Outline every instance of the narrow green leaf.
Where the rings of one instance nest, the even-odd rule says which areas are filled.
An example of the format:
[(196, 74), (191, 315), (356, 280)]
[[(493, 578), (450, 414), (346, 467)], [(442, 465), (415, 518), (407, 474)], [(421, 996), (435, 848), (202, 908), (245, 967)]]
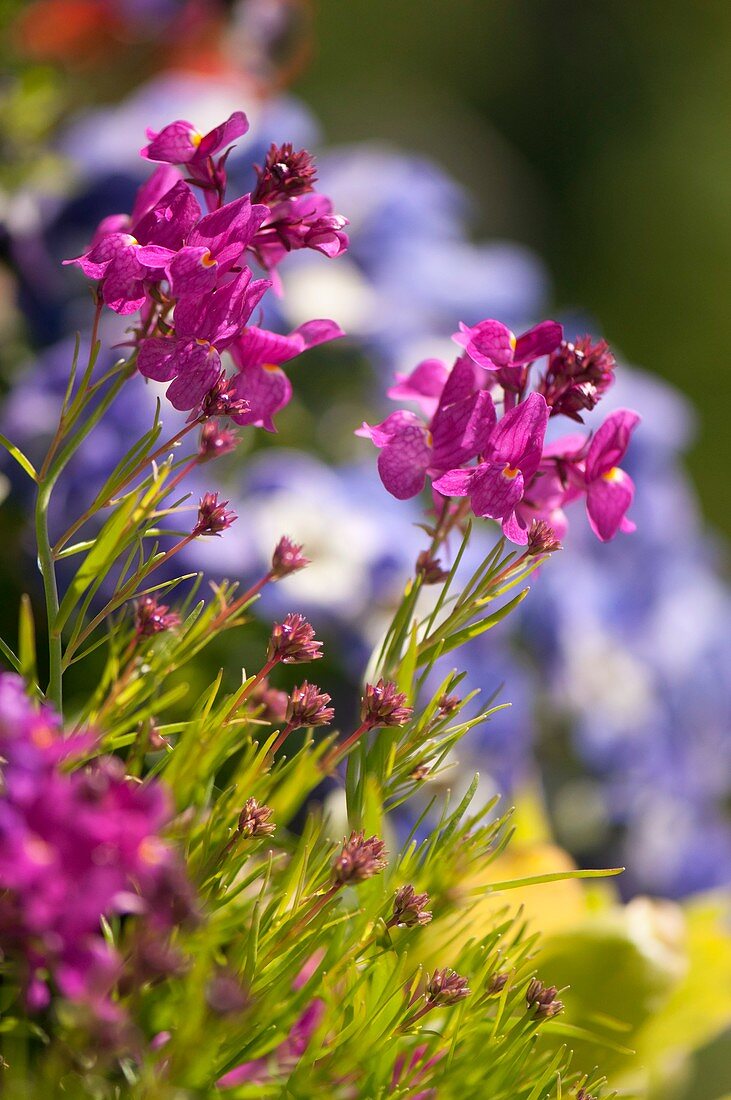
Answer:
[(37, 474), (33, 465), (21, 450), (6, 437), (0, 433), (0, 445), (4, 447), (11, 456), (16, 461), (32, 480), (37, 481)]
[(20, 667), (19, 671), (26, 681), (31, 684), (37, 682), (37, 664), (35, 627), (32, 606), (29, 596), (23, 593), (20, 600), (18, 638), (18, 655)]
[(617, 868), (577, 870), (549, 873), (521, 878), (490, 883), (472, 889), (467, 892), (471, 895), (478, 895), (493, 893), (545, 883), (549, 883), (563, 880), (614, 877), (624, 872), (624, 867)]
[(61, 603), (54, 627), (58, 631), (62, 630), (72, 611), (87, 588), (99, 579), (100, 573), (104, 576), (119, 553), (119, 546), (123, 532), (137, 504), (137, 494), (132, 493), (117, 508), (104, 525), (93, 545), (72, 581)]
[(4, 641), (0, 636), (0, 652), (17, 673), (21, 671), (21, 666), (19, 658), (13, 651)]

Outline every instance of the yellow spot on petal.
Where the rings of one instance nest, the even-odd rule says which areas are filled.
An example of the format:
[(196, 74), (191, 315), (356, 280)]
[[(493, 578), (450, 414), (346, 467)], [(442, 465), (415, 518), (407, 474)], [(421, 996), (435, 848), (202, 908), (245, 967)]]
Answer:
[(502, 472), (504, 477), (512, 481), (518, 474), (520, 472), (518, 468), (510, 467), (506, 467)]
[(218, 263), (212, 255), (209, 249), (201, 257), (201, 263), (203, 267), (209, 268), (214, 266)]
[(433, 446), (433, 436), (431, 432), (427, 430), (426, 435), (426, 441), (428, 446), (431, 447)]
[(203, 139), (203, 135), (198, 131), (192, 130), (189, 135), (191, 142), (196, 148), (199, 147)]
[(514, 333), (510, 332), (509, 335), (509, 341), (512, 352), (515, 350), (517, 343), (517, 339)]
[(53, 855), (50, 847), (40, 836), (32, 836), (27, 838), (24, 845), (26, 853), (33, 862), (39, 865), (47, 865), (53, 862)]
[(269, 372), (276, 372), (280, 370), (279, 365), (270, 363), (266, 363), (262, 365), (263, 369)]
[(615, 466), (601, 475), (603, 478), (610, 483), (620, 481), (623, 476), (623, 471), (619, 468)]
[(165, 855), (165, 846), (157, 837), (151, 836), (143, 838), (138, 849), (138, 855), (143, 862), (151, 866), (155, 866), (163, 862)]
[(54, 736), (52, 731), (47, 725), (39, 725), (33, 729), (31, 736), (31, 740), (35, 746), (42, 749), (47, 748), (54, 742)]

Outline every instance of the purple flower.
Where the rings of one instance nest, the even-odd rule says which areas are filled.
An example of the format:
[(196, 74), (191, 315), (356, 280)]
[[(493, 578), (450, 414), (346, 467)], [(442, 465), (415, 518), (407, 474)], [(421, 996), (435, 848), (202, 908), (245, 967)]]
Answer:
[(237, 111), (232, 113), (227, 120), (204, 135), (199, 132), (192, 123), (184, 120), (177, 120), (169, 124), (157, 133), (151, 130), (146, 131), (149, 143), (139, 152), (142, 157), (152, 161), (188, 166), (194, 176), (205, 172), (206, 161), (222, 149), (247, 132), (250, 126), (244, 112)]
[(238, 372), (234, 379), (234, 391), (238, 399), (245, 400), (249, 407), (245, 412), (233, 415), (237, 424), (259, 426), (270, 432), (276, 431), (272, 417), (289, 403), (292, 393), (292, 385), (280, 366), (311, 348), (345, 335), (334, 321), (319, 319), (305, 323), (286, 336), (252, 326), (247, 327), (231, 345), (230, 351)]
[(165, 394), (176, 409), (190, 410), (200, 404), (219, 378), (221, 371), (220, 351), (228, 347), (239, 334), (270, 284), (268, 280), (252, 280), (251, 270), (246, 269), (224, 285), (196, 298), (186, 298), (177, 303), (174, 313), (174, 332), (169, 336), (150, 337), (141, 342), (138, 354), (138, 367), (142, 374), (156, 381), (171, 383)]
[(236, 265), (268, 212), (265, 206), (252, 205), (250, 196), (246, 195), (203, 217), (188, 235), (186, 243), (170, 260), (166, 268), (173, 296), (179, 298), (188, 295), (200, 295), (212, 290), (221, 282), (222, 277)]
[(441, 359), (427, 359), (418, 364), (409, 375), (396, 373), (397, 382), (387, 390), (387, 394), (391, 399), (413, 401), (418, 404), (425, 415), (431, 417), (436, 411), (450, 373), (449, 368)]
[(433, 1007), (454, 1005), (471, 994), (468, 985), (468, 980), (450, 968), (435, 969), (431, 977), (427, 976), (427, 986), (425, 996), (428, 1006)]
[(562, 326), (554, 321), (543, 321), (518, 337), (500, 321), (489, 319), (470, 327), (461, 323), (459, 331), (452, 336), (456, 343), (465, 348), (466, 354), (481, 367), (493, 371), (501, 368), (522, 366), (552, 352), (559, 344), (563, 335)]
[(412, 884), (408, 884), (399, 889), (395, 896), (392, 915), (388, 922), (388, 926), (411, 927), (428, 924), (432, 919), (432, 913), (426, 909), (429, 902), (429, 897), (427, 893), (417, 894)]
[(246, 1084), (256, 1086), (276, 1083), (279, 1078), (283, 1078), (291, 1074), (306, 1051), (325, 1014), (325, 1003), (319, 999), (313, 999), (294, 1023), (286, 1038), (269, 1054), (241, 1064), (223, 1075), (216, 1083), (218, 1089), (227, 1089)]
[(198, 461), (202, 463), (231, 452), (236, 449), (239, 439), (237, 434), (220, 426), (219, 422), (215, 420), (208, 420), (203, 424), (200, 437), (198, 455)]
[(247, 838), (255, 838), (273, 835), (276, 830), (276, 824), (272, 821), (273, 811), (270, 807), (260, 803), (254, 798), (248, 798), (240, 813), (237, 826), (238, 833)]
[(487, 516), (500, 521), (506, 537), (524, 546), (527, 541), (527, 531), (514, 515), (524, 495), (525, 488), (539, 468), (548, 416), (548, 410), (544, 397), (532, 393), (526, 400), (505, 414), (492, 432), (487, 449), (487, 460), (470, 469), (452, 469), (434, 482), (434, 489), (446, 496), (469, 496), (476, 516)]
[(147, 298), (145, 281), (160, 278), (164, 269), (200, 216), (200, 208), (187, 184), (179, 180), (148, 209), (145, 203), (155, 195), (161, 183), (170, 182), (166, 169), (155, 174), (142, 189), (127, 228), (107, 231), (113, 225), (120, 226), (124, 216), (116, 215), (102, 223), (90, 248), (79, 257), (63, 262), (77, 264), (88, 278), (102, 280), (102, 297), (109, 308), (125, 316), (141, 308)]
[(344, 230), (348, 223), (348, 219), (333, 212), (332, 203), (327, 197), (313, 192), (275, 203), (267, 219), (256, 234), (252, 244), (252, 249), (259, 263), (267, 270), (272, 270), (288, 253), (305, 248), (315, 250), (330, 258), (336, 258), (348, 248), (348, 237)]
[(634, 498), (634, 482), (618, 465), (626, 453), (632, 431), (639, 422), (640, 416), (631, 410), (619, 409), (609, 415), (592, 440), (586, 457), (585, 472), (587, 496), (586, 505), (589, 522), (593, 531), (602, 542), (613, 538), (619, 530), (630, 532), (636, 527), (625, 515)]
[[(402, 410), (392, 414), (378, 426), (363, 425), (355, 434), (370, 438), (381, 451), (378, 461), (379, 474), (387, 490), (398, 499), (407, 499), (417, 494), (424, 486), (427, 474), (433, 477), (473, 459), (483, 450), (495, 426), (495, 409), (490, 395), (484, 390), (476, 389), (472, 365), (460, 359), (444, 385), (436, 411), (428, 427), (417, 415)], [(427, 385), (433, 390), (436, 377), (430, 367)], [(417, 384), (427, 380), (422, 372)]]
[(16, 965), (31, 1009), (42, 1009), (50, 1001), (49, 975), (62, 996), (87, 1004), (100, 1020), (117, 1021), (122, 1014), (109, 995), (122, 970), (122, 961), (103, 936), (100, 918), (136, 913), (149, 928), (162, 931), (192, 915), (192, 895), (176, 853), (159, 835), (171, 812), (163, 787), (153, 782), (142, 785), (128, 781), (120, 760), (102, 758), (83, 770), (68, 772), (60, 764), (90, 747), (89, 734), (63, 739), (58, 718), (47, 708), (35, 708), (27, 698), (19, 676), (0, 675), (0, 754), (3, 758), (3, 785), (0, 797), (0, 942), (6, 961)]

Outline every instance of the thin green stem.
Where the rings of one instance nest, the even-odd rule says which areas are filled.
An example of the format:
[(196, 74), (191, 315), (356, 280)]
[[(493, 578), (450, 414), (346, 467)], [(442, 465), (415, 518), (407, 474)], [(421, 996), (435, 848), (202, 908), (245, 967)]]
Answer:
[(56, 623), (59, 607), (57, 582), (48, 529), (48, 511), (54, 479), (48, 479), (39, 483), (36, 499), (35, 516), (35, 526), (38, 554), (38, 562), (43, 581), (47, 616), (50, 676), (46, 694), (60, 715), (62, 712), (62, 646), (60, 632), (57, 631)]

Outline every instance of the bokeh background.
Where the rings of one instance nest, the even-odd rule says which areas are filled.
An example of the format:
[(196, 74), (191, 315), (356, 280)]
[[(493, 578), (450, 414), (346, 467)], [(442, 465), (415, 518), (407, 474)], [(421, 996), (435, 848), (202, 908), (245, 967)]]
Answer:
[[(598, 990), (605, 1013), (623, 1022), (612, 1038), (577, 1040), (577, 1056), (605, 1065), (622, 1095), (667, 1100), (722, 1100), (731, 1096), (731, 950), (728, 897), (731, 875), (731, 599), (728, 586), (729, 482), (727, 323), (731, 268), (731, 7), (722, 3), (555, 0), (238, 0), (31, 0), (4, 0), (0, 110), (0, 429), (37, 456), (52, 431), (77, 329), (84, 336), (91, 310), (84, 281), (59, 262), (82, 251), (100, 217), (128, 208), (146, 169), (137, 156), (145, 127), (187, 116), (204, 128), (243, 106), (253, 127), (230, 161), (233, 187), (246, 190), (270, 140), (306, 145), (318, 154), (323, 189), (351, 221), (351, 250), (338, 262), (297, 255), (285, 274), (285, 295), (265, 322), (284, 331), (311, 316), (333, 316), (350, 333), (342, 345), (313, 352), (292, 371), (296, 398), (278, 419), (278, 436), (248, 429), (238, 452), (189, 488), (195, 495), (220, 483), (245, 521), (186, 556), (184, 567), (247, 580), (260, 576), (275, 540), (284, 532), (304, 540), (315, 564), (262, 599), (260, 627), (239, 650), (228, 646), (195, 672), (194, 694), (220, 662), (233, 678), (259, 656), (272, 614), (299, 608), (312, 616), (329, 654), (317, 674), (342, 713), (353, 707), (366, 662), (421, 547), (418, 503), (396, 504), (378, 482), (373, 453), (351, 433), (360, 420), (382, 416), (391, 375), (429, 354), (448, 356), (456, 323), (496, 315), (519, 330), (544, 316), (559, 316), (571, 336), (590, 331), (608, 338), (621, 362), (617, 385), (599, 411), (630, 404), (644, 415), (627, 460), (637, 484), (636, 534), (599, 547), (576, 517), (565, 550), (542, 572), (520, 614), (461, 655), (469, 686), (514, 704), (474, 734), (453, 771), (457, 787), (479, 768), (483, 798), (498, 790), (517, 805), (516, 875), (569, 866), (627, 865), (618, 887), (585, 891), (574, 884), (520, 899), (543, 932), (553, 981), (570, 983), (573, 1006), (595, 1028)], [(0, 461), (0, 631), (15, 638), (18, 595), (29, 591), (42, 621), (42, 602), (32, 556), (28, 492), (10, 461)], [(90, 495), (128, 442), (148, 428), (156, 394), (137, 379), (70, 469), (56, 498), (54, 524)], [(68, 684), (71, 703), (94, 674), (93, 659)], [(475, 538), (475, 562), (494, 537), (484, 527)], [(122, 330), (108, 323), (106, 339), (119, 340)]]

